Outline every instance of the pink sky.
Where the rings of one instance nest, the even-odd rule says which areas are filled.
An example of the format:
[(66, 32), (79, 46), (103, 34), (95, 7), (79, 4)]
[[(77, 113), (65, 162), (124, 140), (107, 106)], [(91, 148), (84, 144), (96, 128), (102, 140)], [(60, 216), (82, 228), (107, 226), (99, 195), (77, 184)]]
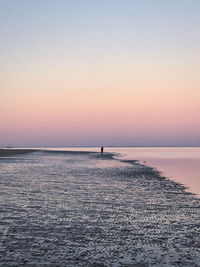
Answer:
[[(1, 22), (4, 30), (1, 44), (2, 60), (0, 64), (1, 71), (0, 86), (0, 147), (9, 144), (19, 146), (56, 145), (134, 145), (200, 145), (200, 78), (199, 73), (200, 65), (198, 29), (199, 21), (195, 8), (185, 6), (173, 6), (175, 15), (167, 12), (164, 4), (156, 4), (157, 11), (153, 11), (149, 5), (140, 6), (128, 1), (126, 6), (116, 6), (113, 13), (105, 14), (105, 6), (92, 6), (93, 11), (92, 15), (80, 2), (79, 10), (75, 5), (70, 6), (70, 14), (67, 18), (63, 10), (67, 11), (69, 7), (66, 2), (59, 6), (55, 15), (53, 2), (46, 11), (42, 5), (35, 11), (30, 3), (24, 3), (23, 9), (25, 15), (21, 17), (19, 7), (14, 5), (5, 5), (2, 13)], [(106, 8), (111, 12), (112, 8), (111, 2)], [(187, 9), (189, 13), (185, 15)]]

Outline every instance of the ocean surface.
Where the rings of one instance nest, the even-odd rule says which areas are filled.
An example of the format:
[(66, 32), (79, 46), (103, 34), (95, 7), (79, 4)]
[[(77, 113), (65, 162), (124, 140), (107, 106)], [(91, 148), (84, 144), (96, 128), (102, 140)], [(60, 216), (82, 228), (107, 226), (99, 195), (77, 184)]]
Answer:
[[(101, 155), (98, 148), (45, 148), (31, 153), (0, 157), (0, 266), (162, 266), (199, 266), (200, 258), (200, 200), (193, 192), (198, 193), (196, 181), (193, 188), (193, 180), (198, 181), (198, 166), (194, 167), (197, 175), (192, 169), (199, 161), (200, 148), (118, 148), (105, 148), (105, 154)], [(188, 175), (183, 175), (187, 166), (191, 170), (187, 171)], [(182, 184), (191, 187), (187, 190)], [(164, 173), (169, 179), (164, 177)]]

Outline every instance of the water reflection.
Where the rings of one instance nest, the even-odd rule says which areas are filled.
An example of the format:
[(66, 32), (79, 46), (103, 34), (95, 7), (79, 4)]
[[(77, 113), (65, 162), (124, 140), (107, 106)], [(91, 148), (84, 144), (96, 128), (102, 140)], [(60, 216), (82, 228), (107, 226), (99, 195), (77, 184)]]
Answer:
[(154, 148), (133, 148), (109, 148), (109, 151), (116, 151), (124, 154), (124, 158), (129, 159), (138, 159), (142, 164), (145, 160), (145, 164), (150, 166), (155, 167), (160, 171), (166, 176), (185, 185), (185, 186), (190, 188), (188, 190), (199, 195), (200, 197), (200, 147), (192, 147), (182, 148), (178, 147), (178, 148), (173, 147), (168, 148), (164, 147)]

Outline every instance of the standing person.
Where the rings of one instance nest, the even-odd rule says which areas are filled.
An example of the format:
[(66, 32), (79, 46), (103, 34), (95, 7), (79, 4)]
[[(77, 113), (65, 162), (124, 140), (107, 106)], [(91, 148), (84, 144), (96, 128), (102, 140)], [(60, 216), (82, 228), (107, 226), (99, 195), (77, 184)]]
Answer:
[(101, 154), (103, 154), (104, 147), (102, 145), (101, 150)]

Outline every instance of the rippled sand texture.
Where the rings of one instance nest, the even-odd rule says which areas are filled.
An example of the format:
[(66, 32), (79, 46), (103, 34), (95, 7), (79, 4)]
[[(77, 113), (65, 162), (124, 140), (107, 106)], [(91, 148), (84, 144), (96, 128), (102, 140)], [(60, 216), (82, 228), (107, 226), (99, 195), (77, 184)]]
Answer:
[(159, 173), (151, 168), (130, 162), (121, 162), (110, 157), (99, 157), (95, 154), (63, 153), (52, 153), (37, 152), (29, 154), (16, 156), (11, 158), (4, 158), (0, 160), (0, 229), (1, 233), (0, 252), (0, 266), (138, 266), (200, 266), (200, 200), (193, 195), (184, 191), (184, 187), (170, 180), (161, 177)]

